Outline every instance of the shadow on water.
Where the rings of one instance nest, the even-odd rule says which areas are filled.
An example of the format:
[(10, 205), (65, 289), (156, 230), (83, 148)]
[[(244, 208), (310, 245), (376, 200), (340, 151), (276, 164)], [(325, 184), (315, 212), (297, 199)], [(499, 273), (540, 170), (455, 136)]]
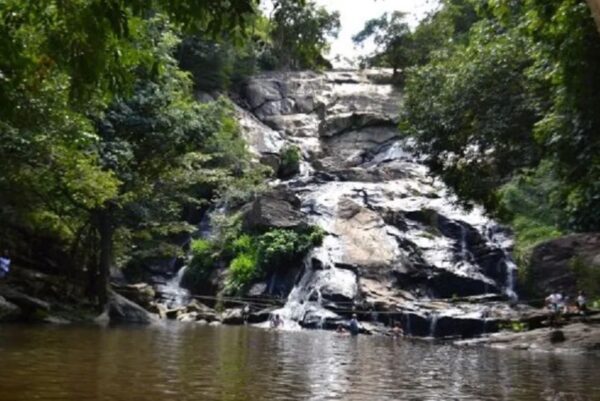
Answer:
[(320, 331), (279, 332), (247, 327), (203, 327), (196, 325), (175, 324), (150, 328), (128, 327), (106, 328), (88, 327), (2, 326), (0, 334), (0, 400), (165, 400), (405, 400), (600, 400), (600, 385), (597, 380), (598, 356), (536, 354), (455, 347), (379, 337), (351, 337)]

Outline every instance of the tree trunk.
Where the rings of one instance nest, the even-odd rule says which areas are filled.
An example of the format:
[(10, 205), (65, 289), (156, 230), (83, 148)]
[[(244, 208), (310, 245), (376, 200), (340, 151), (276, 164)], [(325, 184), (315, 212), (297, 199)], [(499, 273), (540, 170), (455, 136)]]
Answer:
[(600, 0), (586, 0), (591, 11), (593, 17), (596, 23), (597, 28), (600, 34)]
[(108, 294), (110, 274), (110, 268), (112, 263), (113, 249), (113, 238), (114, 228), (112, 222), (111, 213), (107, 210), (101, 210), (97, 212), (96, 217), (97, 228), (100, 240), (99, 260), (96, 285), (96, 292), (100, 306), (105, 305), (108, 299)]

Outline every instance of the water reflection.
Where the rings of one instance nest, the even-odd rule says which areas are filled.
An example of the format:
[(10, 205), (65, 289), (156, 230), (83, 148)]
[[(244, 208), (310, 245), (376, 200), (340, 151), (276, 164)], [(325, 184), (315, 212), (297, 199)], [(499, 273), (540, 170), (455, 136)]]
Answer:
[(126, 327), (107, 329), (91, 327), (40, 327), (0, 326), (0, 400), (177, 400), (357, 400), (515, 400), (519, 401), (600, 400), (600, 387), (596, 375), (600, 357), (591, 355), (550, 355), (458, 348), (452, 346), (370, 337), (347, 337), (319, 331), (276, 332), (244, 327), (202, 327), (190, 324), (146, 328)]

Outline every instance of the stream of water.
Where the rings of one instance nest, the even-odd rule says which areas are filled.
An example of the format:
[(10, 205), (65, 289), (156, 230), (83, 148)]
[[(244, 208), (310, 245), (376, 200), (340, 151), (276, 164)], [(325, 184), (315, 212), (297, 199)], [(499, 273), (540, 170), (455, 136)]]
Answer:
[(147, 328), (135, 327), (108, 328), (67, 326), (1, 326), (0, 335), (0, 401), (59, 400), (63, 401), (110, 400), (159, 400), (163, 401), (210, 400), (357, 400), (427, 400), (600, 401), (600, 384), (597, 379), (600, 356), (538, 354), (489, 350), (368, 336), (348, 337), (325, 331), (273, 331), (247, 327), (208, 327), (195, 324), (175, 324)]

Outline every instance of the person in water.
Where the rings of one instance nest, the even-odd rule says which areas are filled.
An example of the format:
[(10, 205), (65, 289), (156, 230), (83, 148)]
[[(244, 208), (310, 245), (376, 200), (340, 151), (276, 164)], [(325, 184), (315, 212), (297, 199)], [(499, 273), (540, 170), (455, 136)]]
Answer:
[(352, 335), (356, 335), (359, 334), (360, 329), (356, 314), (353, 314), (351, 319), (349, 323), (349, 330)]
[(271, 329), (272, 328), (276, 329), (278, 328), (282, 326), (283, 326), (283, 321), (279, 315), (278, 314), (274, 314), (270, 322)]
[(396, 322), (393, 327), (392, 329), (392, 333), (393, 337), (400, 337), (404, 336), (404, 332), (400, 323), (401, 322)]

